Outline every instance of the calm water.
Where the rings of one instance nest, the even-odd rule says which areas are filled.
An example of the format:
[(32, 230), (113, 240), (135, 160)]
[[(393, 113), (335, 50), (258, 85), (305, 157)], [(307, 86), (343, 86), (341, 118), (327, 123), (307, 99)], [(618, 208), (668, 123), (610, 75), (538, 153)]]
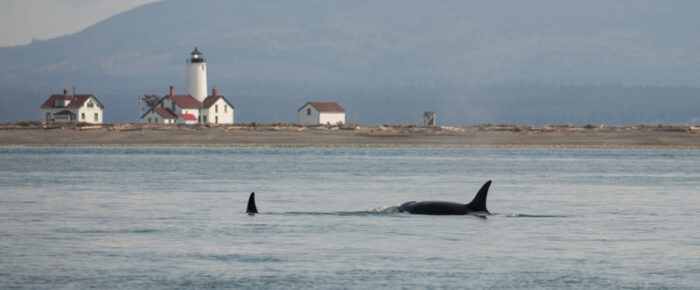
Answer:
[[(375, 288), (698, 288), (700, 284), (700, 150), (417, 149), (245, 149), (223, 148), (0, 148), (0, 288)], [(396, 212), (396, 205), (412, 200), (470, 201), (481, 185), (493, 179), (487, 207), (494, 215), (486, 219), (470, 216), (422, 216)], [(249, 216), (244, 213), (249, 192), (256, 191), (259, 215)]]

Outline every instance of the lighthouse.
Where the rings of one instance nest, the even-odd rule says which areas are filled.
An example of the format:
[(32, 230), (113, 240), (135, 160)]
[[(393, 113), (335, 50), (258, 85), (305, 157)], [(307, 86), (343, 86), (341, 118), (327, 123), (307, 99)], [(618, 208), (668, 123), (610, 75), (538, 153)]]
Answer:
[(202, 57), (202, 53), (196, 47), (187, 61), (187, 76), (186, 89), (187, 95), (176, 95), (174, 87), (170, 85), (170, 92), (150, 108), (146, 113), (141, 116), (141, 123), (182, 124), (233, 124), (235, 107), (222, 95), (219, 95), (215, 87), (208, 97), (207, 85), (206, 60)]
[(201, 54), (195, 46), (195, 50), (191, 53), (191, 57), (187, 61), (187, 74), (186, 93), (202, 103), (207, 96), (207, 84), (206, 61)]

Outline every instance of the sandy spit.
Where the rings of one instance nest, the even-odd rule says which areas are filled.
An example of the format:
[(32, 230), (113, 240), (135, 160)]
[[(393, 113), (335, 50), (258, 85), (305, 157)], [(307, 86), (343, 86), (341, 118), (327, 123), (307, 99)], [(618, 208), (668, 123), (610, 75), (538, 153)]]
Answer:
[(291, 124), (245, 124), (230, 126), (191, 126), (124, 124), (111, 124), (99, 126), (61, 125), (43, 125), (23, 126), (3, 123), (0, 127), (0, 146), (126, 146), (229, 147), (304, 148), (587, 148), (614, 149), (637, 148), (660, 149), (700, 149), (700, 130), (689, 126), (653, 126), (597, 127), (546, 126), (540, 127), (507, 125), (495, 126), (420, 127), (413, 125), (384, 125), (376, 127), (368, 127), (357, 125), (348, 125), (341, 127), (305, 127)]

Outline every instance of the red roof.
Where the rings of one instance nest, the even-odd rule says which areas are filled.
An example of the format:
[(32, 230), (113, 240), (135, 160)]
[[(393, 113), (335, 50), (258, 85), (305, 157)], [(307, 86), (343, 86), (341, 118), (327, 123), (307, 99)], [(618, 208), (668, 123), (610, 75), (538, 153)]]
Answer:
[(182, 117), (186, 120), (197, 120), (197, 118), (192, 114), (182, 114)]
[(155, 112), (165, 119), (177, 119), (177, 116), (168, 109), (164, 108), (158, 107), (154, 109)]
[(184, 108), (202, 108), (202, 103), (197, 100), (191, 96), (189, 95), (176, 95), (174, 96), (169, 96), (179, 107)]
[(345, 112), (345, 110), (335, 102), (309, 102), (310, 105), (320, 112)]
[(212, 106), (221, 96), (208, 96), (203, 102), (203, 108), (208, 108)]
[(94, 97), (91, 95), (53, 95), (41, 105), (41, 108), (56, 108), (56, 100), (63, 100), (70, 101), (64, 108), (80, 108), (90, 97)]

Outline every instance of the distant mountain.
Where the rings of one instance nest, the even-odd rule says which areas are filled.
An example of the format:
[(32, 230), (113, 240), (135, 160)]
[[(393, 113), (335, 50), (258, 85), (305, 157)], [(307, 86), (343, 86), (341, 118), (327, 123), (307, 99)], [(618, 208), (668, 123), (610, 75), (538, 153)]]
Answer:
[(40, 119), (39, 105), (45, 98), (66, 88), (96, 95), (106, 106), (105, 117), (108, 122), (136, 121), (138, 94), (167, 94), (169, 84), (184, 92), (186, 58), (196, 45), (208, 60), (209, 88), (216, 86), (237, 108), (236, 121), (295, 121), (297, 108), (307, 101), (339, 101), (348, 111), (349, 121), (373, 124), (388, 122), (418, 122), (423, 110), (438, 110), (438, 124), (475, 123), (687, 123), (697, 115), (700, 82), (700, 39), (693, 36), (700, 20), (694, 13), (700, 5), (693, 1), (679, 1), (670, 6), (656, 1), (460, 1), (384, 0), (368, 1), (312, 0), (285, 1), (212, 0), (202, 1), (169, 0), (146, 5), (110, 18), (76, 34), (21, 46), (0, 48), (0, 121)]

